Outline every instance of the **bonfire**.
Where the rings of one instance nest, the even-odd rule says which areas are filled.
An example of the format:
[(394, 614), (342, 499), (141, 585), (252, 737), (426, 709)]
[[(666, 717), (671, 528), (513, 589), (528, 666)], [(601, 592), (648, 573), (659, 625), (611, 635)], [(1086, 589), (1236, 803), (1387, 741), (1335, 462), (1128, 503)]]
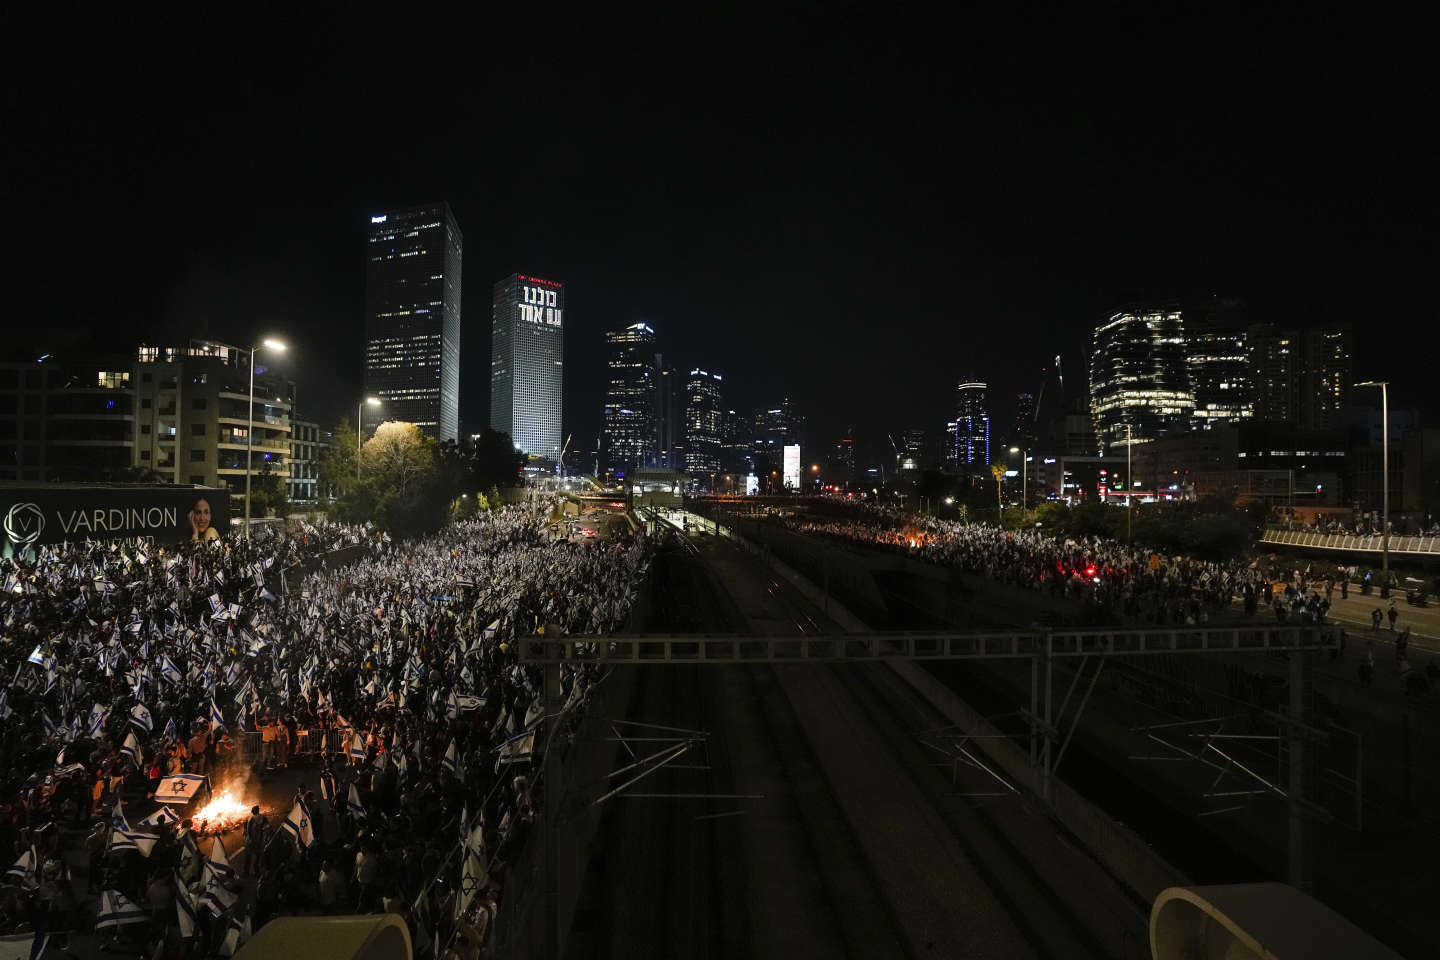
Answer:
[(223, 833), (243, 825), (250, 815), (250, 811), (254, 804), (243, 802), (232, 790), (225, 790), (214, 795), (206, 805), (191, 815), (195, 830), (202, 835), (214, 835)]

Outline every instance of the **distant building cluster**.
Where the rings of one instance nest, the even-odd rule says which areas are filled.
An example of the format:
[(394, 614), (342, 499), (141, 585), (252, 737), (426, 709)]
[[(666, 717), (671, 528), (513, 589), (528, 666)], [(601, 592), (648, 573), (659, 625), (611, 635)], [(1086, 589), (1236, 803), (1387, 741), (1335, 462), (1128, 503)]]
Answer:
[[(578, 450), (574, 467), (624, 478), (638, 471), (668, 470), (684, 472), (694, 488), (708, 491), (744, 493), (748, 490), (782, 489), (785, 447), (803, 446), (804, 422), (789, 398), (783, 398), (776, 406), (754, 411), (739, 411), (727, 402), (727, 383), (722, 373), (705, 367), (676, 368), (659, 348), (656, 330), (649, 322), (639, 321), (605, 334), (608, 373), (598, 456)], [(850, 483), (853, 475), (853, 453), (847, 438), (838, 466), (833, 457), (826, 457), (827, 472), (822, 476), (815, 462), (808, 482)]]

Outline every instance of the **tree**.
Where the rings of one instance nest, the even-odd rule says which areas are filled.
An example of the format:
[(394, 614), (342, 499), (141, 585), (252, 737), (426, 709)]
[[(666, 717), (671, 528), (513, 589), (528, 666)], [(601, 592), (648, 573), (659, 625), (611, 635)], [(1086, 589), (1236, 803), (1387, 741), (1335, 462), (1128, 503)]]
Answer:
[(271, 462), (267, 461), (263, 462), (258, 473), (251, 475), (251, 516), (265, 516), (272, 510), (276, 516), (288, 516), (291, 510), (291, 504), (284, 480), (273, 471)]
[(1001, 521), (1002, 508), (1001, 501), (1003, 481), (1006, 471), (1005, 465), (996, 463), (990, 465), (990, 470), (995, 480), (997, 489), (997, 524)]
[(521, 473), (525, 457), (515, 450), (511, 437), (505, 433), (486, 429), (480, 436), (473, 449), (474, 482), (477, 488), (494, 487), (516, 487), (521, 485)]
[(322, 487), (333, 491), (337, 497), (352, 491), (356, 484), (356, 459), (357, 449), (355, 424), (343, 417), (335, 426), (330, 443), (318, 463), (318, 478)]
[(384, 493), (404, 501), (431, 479), (437, 468), (437, 454), (434, 440), (425, 436), (416, 424), (399, 421), (388, 421), (382, 424), (360, 450), (361, 472), (374, 482)]

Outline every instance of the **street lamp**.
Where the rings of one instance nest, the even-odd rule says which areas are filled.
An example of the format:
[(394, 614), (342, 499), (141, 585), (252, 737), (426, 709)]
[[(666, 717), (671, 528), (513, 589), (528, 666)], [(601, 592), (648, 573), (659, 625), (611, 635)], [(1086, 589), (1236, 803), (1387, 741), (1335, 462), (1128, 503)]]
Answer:
[(1022, 456), (1022, 510), (1028, 509), (1028, 451), (1016, 446), (1011, 446), (1008, 451), (1013, 454), (1018, 453)]
[(254, 358), (256, 350), (262, 347), (278, 352), (283, 352), (287, 349), (284, 343), (273, 339), (265, 339), (260, 346), (251, 346), (249, 353), (249, 404), (247, 410), (246, 478), (245, 499), (245, 538), (250, 540), (252, 453), (253, 446)]
[(377, 407), (381, 405), (381, 400), (375, 397), (368, 397), (357, 403), (357, 428), (356, 479), (358, 484), (360, 477), (360, 450), (362, 439), (362, 422), (364, 406), (368, 405)]
[(1382, 392), (1382, 482), (1383, 486), (1382, 509), (1382, 587), (1389, 584), (1389, 531), (1388, 508), (1389, 493), (1388, 470), (1389, 453), (1388, 442), (1388, 381), (1367, 381), (1354, 384), (1355, 387), (1379, 387)]

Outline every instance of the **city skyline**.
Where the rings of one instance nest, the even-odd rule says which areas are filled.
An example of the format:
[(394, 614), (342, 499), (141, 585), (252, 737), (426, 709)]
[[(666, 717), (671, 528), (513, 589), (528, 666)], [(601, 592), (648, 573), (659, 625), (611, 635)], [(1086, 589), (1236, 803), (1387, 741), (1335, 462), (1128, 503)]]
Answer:
[[(818, 443), (852, 428), (862, 461), (889, 449), (884, 435), (914, 422), (939, 430), (961, 367), (991, 383), (992, 424), (1010, 424), (1017, 392), (1037, 393), (1043, 417), (1054, 396), (1038, 386), (1060, 354), (1070, 386), (1084, 382), (1094, 323), (1125, 303), (1245, 297), (1250, 321), (1292, 330), (1386, 317), (1397, 343), (1422, 332), (1436, 216), (1403, 187), (1426, 153), (1394, 150), (1383, 163), (1363, 143), (1405, 114), (1402, 102), (1361, 78), (1276, 116), (1253, 91), (1287, 79), (1305, 53), (1262, 46), (1228, 51), (1245, 69), (1203, 83), (1186, 71), (1141, 85), (1124, 69), (1064, 52), (1033, 79), (999, 84), (1008, 53), (959, 62), (920, 40), (902, 49), (868, 37), (843, 15), (818, 23), (782, 14), (762, 37), (743, 31), (756, 56), (784, 59), (800, 36), (817, 74), (844, 78), (818, 90), (800, 73), (760, 82), (715, 43), (713, 50), (656, 50), (638, 33), (597, 63), (590, 29), (560, 30), (542, 51), (497, 47), (478, 73), (460, 70), (462, 37), (431, 23), (410, 25), (417, 36), (446, 38), (414, 78), (349, 67), (362, 38), (345, 22), (301, 22), (264, 56), (279, 86), (253, 90), (243, 76), (175, 90), (171, 71), (127, 62), (93, 104), (80, 80), (49, 92), (43, 113), (21, 97), (6, 155), (14, 170), (11, 211), (31, 234), (9, 265), (19, 278), (6, 320), (8, 330), (79, 331), (90, 341), (139, 334), (158, 343), (203, 336), (236, 343), (277, 332), (291, 343), (300, 412), (327, 427), (348, 414), (363, 388), (363, 243), (370, 215), (444, 198), (466, 233), (467, 300), (462, 293), (460, 420), (467, 433), (489, 423), (489, 284), (517, 270), (563, 279), (575, 310), (567, 334), (565, 433), (590, 443), (602, 432), (604, 332), (644, 320), (664, 329), (677, 365), (725, 370), (733, 408), (762, 408), (780, 388), (803, 403)], [(1355, 337), (1354, 371), (1393, 379), (1392, 401), (1436, 413), (1415, 351), (1390, 352), (1380, 337)], [(229, 104), (226, 123), (190, 129), (183, 141), (155, 133), (206, 111), (216, 96)], [(1305, 145), (1338, 116), (1349, 134), (1326, 152)], [(103, 72), (112, 53), (82, 45), (82, 63)], [(1370, 185), (1363, 194), (1336, 194), (1334, 185), (1357, 178)], [(525, 128), (513, 143), (473, 131)]]

